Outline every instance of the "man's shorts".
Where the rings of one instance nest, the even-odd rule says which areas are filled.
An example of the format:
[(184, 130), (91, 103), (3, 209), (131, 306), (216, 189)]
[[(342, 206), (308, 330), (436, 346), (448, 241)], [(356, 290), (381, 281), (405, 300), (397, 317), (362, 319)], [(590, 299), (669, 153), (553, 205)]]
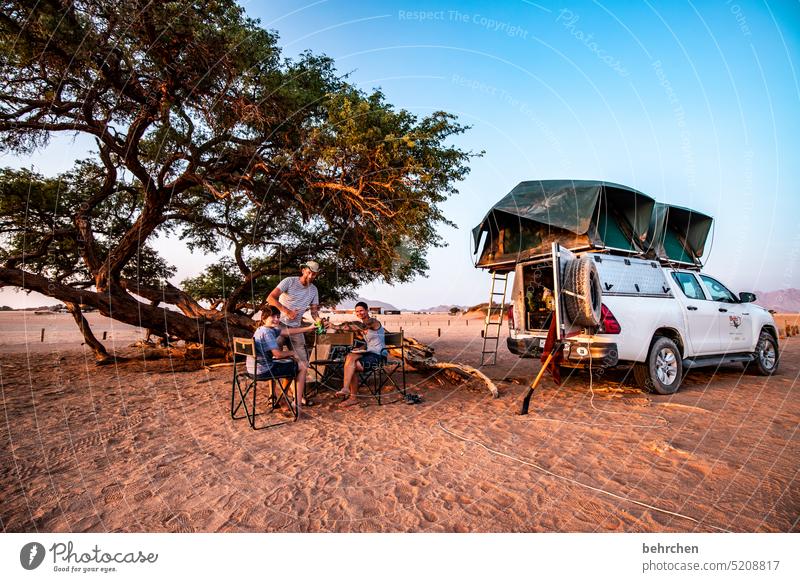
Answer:
[(373, 369), (378, 367), (382, 364), (386, 362), (386, 357), (382, 355), (372, 352), (367, 352), (362, 355), (359, 359), (360, 364), (361, 363), (365, 370)]
[[(306, 349), (305, 334), (301, 333), (297, 333), (289, 336), (283, 336), (278, 339), (279, 346), (289, 346), (296, 354), (299, 360), (307, 365), (308, 365), (308, 357)], [(280, 325), (281, 329), (286, 329), (289, 327), (282, 323)]]

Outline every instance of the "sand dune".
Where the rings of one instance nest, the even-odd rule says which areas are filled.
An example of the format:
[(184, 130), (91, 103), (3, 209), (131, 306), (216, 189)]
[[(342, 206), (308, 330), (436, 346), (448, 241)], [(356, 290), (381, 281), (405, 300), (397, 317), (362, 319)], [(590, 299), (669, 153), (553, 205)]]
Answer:
[[(622, 383), (622, 373), (610, 372), (601, 379), (576, 371), (558, 389), (548, 379), (534, 398), (529, 416), (516, 416), (516, 403), (539, 364), (509, 355), (501, 345), (497, 366), (482, 368), (501, 388), (496, 400), (477, 382), (455, 388), (414, 373), (407, 380), (425, 398), (421, 405), (391, 403), (380, 406), (365, 397), (363, 406), (341, 411), (332, 397), (323, 396), (300, 422), (258, 432), (230, 418), (230, 368), (202, 369), (199, 362), (134, 360), (99, 369), (80, 347), (80, 336), (54, 325), (49, 331), (60, 343), (39, 343), (39, 329), (4, 332), (0, 354), (3, 418), (0, 430), (0, 486), (4, 492), (0, 515), (4, 531), (145, 531), (168, 532), (205, 531), (442, 531), (796, 531), (800, 492), (797, 482), (800, 339), (782, 341), (783, 360), (780, 374), (770, 379), (742, 374), (738, 367), (692, 372), (676, 396), (649, 395)], [(443, 316), (391, 316), (386, 325), (435, 345), (439, 359), (478, 365), (480, 324)], [(111, 338), (119, 347), (140, 332), (115, 326)], [(1, 319), (4, 330), (14, 327)]]

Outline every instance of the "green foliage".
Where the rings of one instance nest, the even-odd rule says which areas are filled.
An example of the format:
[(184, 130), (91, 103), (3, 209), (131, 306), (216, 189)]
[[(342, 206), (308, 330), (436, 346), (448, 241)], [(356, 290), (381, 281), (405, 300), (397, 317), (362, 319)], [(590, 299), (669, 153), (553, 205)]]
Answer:
[(53, 132), (83, 133), (95, 137), (98, 157), (55, 179), (9, 170), (0, 173), (3, 261), (74, 285), (115, 287), (123, 277), (148, 285), (175, 272), (152, 249), (153, 236), (174, 233), (195, 253), (226, 253), (231, 256), (183, 283), (190, 295), (230, 311), (252, 310), (280, 277), (297, 273), (299, 263), (313, 257), (327, 270), (318, 281), (322, 302), (330, 305), (353, 294), (355, 287), (371, 281), (406, 282), (427, 271), (426, 250), (442, 244), (436, 228), (448, 223), (439, 207), (468, 171), (469, 154), (449, 143), (466, 129), (444, 111), (422, 118), (388, 104), (379, 90), (367, 95), (337, 76), (330, 58), (306, 53), (294, 60), (282, 59), (275, 33), (263, 29), (233, 1), (171, 2), (89, 0), (0, 1), (0, 149), (20, 153), (45, 145)]
[[(0, 169), (0, 261), (6, 263), (11, 260), (18, 266), (60, 282), (86, 287), (93, 283), (92, 276), (82, 258), (82, 249), (90, 243), (83, 238), (74, 224), (74, 216), (102, 180), (102, 169), (91, 162), (79, 162), (75, 169), (56, 178), (47, 178), (27, 170)], [(142, 195), (121, 181), (115, 190), (98, 205), (96, 214), (103, 218), (94, 220), (91, 226), (94, 236), (92, 245), (97, 253), (104, 257), (131, 227), (141, 205)], [(143, 244), (121, 272), (124, 277), (137, 279), (145, 284), (154, 284), (175, 274), (175, 268), (169, 265), (147, 244)]]
[[(197, 300), (209, 303), (212, 308), (216, 308), (225, 303), (232, 293), (245, 284), (245, 279), (233, 260), (223, 258), (222, 260), (209, 266), (199, 275), (182, 281), (181, 288)], [(244, 289), (237, 304), (238, 309), (246, 309), (250, 314), (260, 309), (268, 295), (280, 281), (277, 276), (263, 275), (249, 282)]]
[[(487, 313), (491, 305), (487, 302), (485, 302), (466, 308), (464, 313), (476, 312), (480, 312)], [(492, 310), (497, 310), (501, 308), (501, 304), (492, 301), (491, 306)]]

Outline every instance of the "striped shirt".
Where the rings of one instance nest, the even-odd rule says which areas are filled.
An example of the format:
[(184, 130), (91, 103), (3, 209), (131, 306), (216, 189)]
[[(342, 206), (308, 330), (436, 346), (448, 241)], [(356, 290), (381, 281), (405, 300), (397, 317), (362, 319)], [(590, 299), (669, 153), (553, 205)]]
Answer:
[(317, 287), (313, 283), (304, 287), (300, 282), (297, 276), (284, 278), (277, 286), (282, 292), (279, 298), (279, 303), (288, 308), (297, 311), (297, 316), (293, 319), (289, 319), (287, 315), (282, 312), (280, 317), (280, 321), (290, 327), (296, 327), (300, 325), (302, 320), (303, 315), (310, 305), (319, 305), (319, 300)]

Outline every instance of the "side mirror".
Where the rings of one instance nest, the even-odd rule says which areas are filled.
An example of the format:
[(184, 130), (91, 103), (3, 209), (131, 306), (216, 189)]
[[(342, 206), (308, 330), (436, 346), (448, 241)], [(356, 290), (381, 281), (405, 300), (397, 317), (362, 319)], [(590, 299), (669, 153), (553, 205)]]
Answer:
[(756, 295), (753, 293), (747, 292), (743, 292), (739, 295), (741, 303), (748, 303), (756, 301)]

